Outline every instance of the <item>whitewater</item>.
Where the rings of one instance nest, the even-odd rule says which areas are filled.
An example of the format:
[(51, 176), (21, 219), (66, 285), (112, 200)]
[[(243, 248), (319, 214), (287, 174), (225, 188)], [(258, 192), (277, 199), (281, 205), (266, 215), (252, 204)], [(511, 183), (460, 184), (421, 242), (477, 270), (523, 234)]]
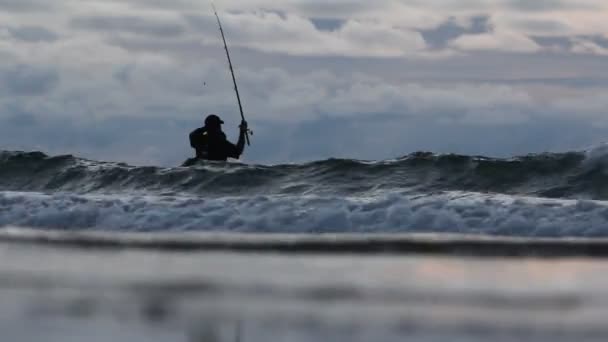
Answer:
[(237, 163), (200, 163), (194, 166), (169, 168), (132, 166), (122, 163), (93, 161), (71, 156), (49, 156), (40, 152), (0, 152), (0, 227), (22, 227), (59, 230), (96, 230), (121, 232), (209, 232), (260, 233), (438, 233), (492, 235), (518, 237), (608, 237), (608, 146), (599, 146), (588, 150), (577, 152), (537, 154), (504, 159), (477, 156), (443, 155), (421, 152), (386, 161), (365, 161), (336, 159), (300, 164), (266, 165), (249, 165)]

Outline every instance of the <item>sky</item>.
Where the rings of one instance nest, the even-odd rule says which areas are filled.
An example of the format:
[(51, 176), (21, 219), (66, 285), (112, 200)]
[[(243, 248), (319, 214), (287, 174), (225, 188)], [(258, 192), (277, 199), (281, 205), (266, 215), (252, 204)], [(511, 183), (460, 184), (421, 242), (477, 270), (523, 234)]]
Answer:
[[(604, 0), (249, 0), (215, 1), (225, 28), (247, 119), (254, 133), (242, 161), (254, 163), (287, 163), (332, 158), (352, 158), (374, 160), (399, 157), (417, 151), (505, 157), (533, 153), (577, 150), (604, 142), (608, 134), (608, 3)], [(215, 18), (208, 2), (196, 0), (0, 0), (0, 150), (43, 151), (50, 154), (71, 154), (92, 159), (125, 162), (137, 165), (177, 165), (194, 154), (188, 143), (188, 133), (202, 124), (206, 114), (216, 113), (224, 119), (227, 137), (235, 142), (238, 135), (239, 112)]]

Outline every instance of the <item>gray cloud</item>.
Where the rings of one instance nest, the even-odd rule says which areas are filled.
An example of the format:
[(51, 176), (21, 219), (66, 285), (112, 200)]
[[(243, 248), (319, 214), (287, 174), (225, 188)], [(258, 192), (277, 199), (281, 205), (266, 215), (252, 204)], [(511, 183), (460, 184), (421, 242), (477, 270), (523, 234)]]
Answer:
[(334, 31), (340, 29), (345, 24), (345, 20), (341, 19), (323, 18), (311, 18), (310, 20), (315, 26), (318, 30), (327, 31)]
[(156, 20), (133, 16), (90, 16), (88, 17), (80, 17), (72, 19), (71, 24), (72, 28), (97, 31), (116, 32), (122, 32), (168, 38), (179, 36), (184, 33), (184, 28), (179, 22), (175, 22), (163, 20)]
[(596, 35), (596, 36), (587, 37), (592, 41), (600, 46), (608, 49), (608, 37), (600, 35)]
[(127, 85), (131, 79), (131, 76), (136, 66), (132, 64), (128, 64), (130, 65), (125, 65), (117, 67), (117, 68), (113, 74), (113, 77), (124, 85)]
[(0, 0), (0, 7), (3, 11), (12, 12), (38, 12), (45, 11), (51, 9), (57, 8), (58, 4), (55, 2), (44, 0)]
[[(224, 27), (232, 46), (245, 47), (269, 53), (280, 53), (292, 56), (302, 55), (307, 56), (329, 56), (358, 57), (363, 56), (386, 57), (414, 55), (423, 53), (426, 47), (424, 41), (418, 32), (407, 28), (392, 26), (381, 22), (365, 20), (353, 20), (341, 21), (335, 18), (328, 19), (313, 17), (314, 19), (299, 15), (278, 15), (274, 11), (238, 12), (224, 16)], [(185, 18), (193, 28), (203, 33), (217, 31), (216, 19), (207, 15), (186, 15)], [(207, 44), (217, 44), (216, 34), (212, 36), (201, 35), (202, 41)], [(327, 27), (330, 23), (335, 26)]]
[(459, 23), (453, 18), (451, 18), (437, 27), (432, 29), (421, 30), (422, 35), (426, 42), (435, 48), (444, 48), (450, 41), (467, 34), (478, 34), (487, 33), (492, 31), (492, 26), (490, 22), (490, 17), (486, 15), (481, 16), (476, 16), (469, 18), (469, 25), (463, 25)]
[(103, 2), (108, 3), (113, 3), (125, 4), (125, 3), (134, 8), (138, 11), (151, 9), (154, 10), (183, 11), (191, 11), (203, 7), (208, 10), (211, 8), (210, 4), (204, 3), (194, 0), (174, 0), (170, 1), (160, 0), (102, 0)]
[(566, 0), (536, 0), (532, 1), (526, 0), (509, 0), (508, 5), (513, 8), (524, 11), (540, 12), (549, 11), (569, 9), (589, 9), (600, 8), (599, 6), (595, 6), (591, 4), (587, 3), (570, 1)]
[(51, 42), (55, 41), (59, 39), (58, 35), (52, 31), (46, 28), (39, 26), (21, 26), (19, 27), (9, 27), (8, 30), (13, 38), (23, 41), (28, 42)]
[(600, 35), (584, 36), (586, 35), (578, 36), (561, 36), (530, 36), (534, 41), (540, 45), (550, 48), (554, 48), (565, 52), (573, 50), (576, 46), (582, 42), (587, 42), (595, 44), (600, 48), (608, 49), (608, 39), (605, 37)]
[(570, 50), (574, 45), (572, 41), (571, 37), (555, 36), (530, 36), (536, 43), (545, 47), (557, 47), (563, 50)]
[[(170, 56), (174, 58), (180, 58), (190, 56), (193, 58), (199, 58), (202, 50), (200, 39), (192, 38), (160, 39), (153, 37), (139, 36), (139, 37), (120, 35), (110, 36), (104, 41), (111, 46), (116, 46), (131, 52), (142, 52)], [(216, 44), (220, 44), (219, 40)]]
[(350, 17), (356, 14), (363, 13), (376, 9), (384, 5), (383, 3), (376, 3), (368, 1), (358, 0), (329, 2), (321, 0), (311, 0), (307, 1), (295, 1), (295, 8), (300, 11), (306, 16), (319, 18), (323, 17), (336, 18), (341, 18)]
[(13, 67), (0, 71), (2, 80), (0, 82), (5, 91), (10, 95), (27, 96), (35, 96), (47, 94), (47, 93), (55, 88), (59, 81), (59, 75), (56, 70), (47, 68), (42, 68), (23, 65), (18, 65)]
[(570, 29), (567, 25), (562, 22), (554, 20), (538, 19), (526, 19), (522, 20), (515, 20), (516, 25), (526, 29), (527, 30), (535, 32), (552, 33), (557, 33), (566, 32)]

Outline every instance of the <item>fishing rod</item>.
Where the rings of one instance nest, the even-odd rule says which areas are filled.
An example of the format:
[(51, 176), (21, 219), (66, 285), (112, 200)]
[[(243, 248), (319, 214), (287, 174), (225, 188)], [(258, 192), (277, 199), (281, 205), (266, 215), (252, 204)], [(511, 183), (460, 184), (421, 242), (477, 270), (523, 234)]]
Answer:
[[(237, 99), (242, 120), (242, 121), (246, 121), (244, 115), (241, 99), (239, 93), (237, 84), (234, 70), (226, 41), (224, 32), (221, 23), (221, 22), (215, 6), (212, 2), (212, 7), (218, 23), (219, 28), (224, 45), (232, 78)], [(254, 133), (250, 130), (248, 128), (245, 132), (245, 136), (248, 147), (250, 144), (250, 140), (249, 135)]]

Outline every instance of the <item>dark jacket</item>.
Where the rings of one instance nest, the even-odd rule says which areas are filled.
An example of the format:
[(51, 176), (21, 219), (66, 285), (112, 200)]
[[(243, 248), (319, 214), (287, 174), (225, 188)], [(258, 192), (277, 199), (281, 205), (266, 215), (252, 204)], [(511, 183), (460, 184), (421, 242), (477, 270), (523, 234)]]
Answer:
[(221, 131), (215, 132), (209, 132), (206, 128), (202, 127), (195, 130), (190, 134), (190, 146), (196, 150), (196, 158), (201, 159), (215, 161), (225, 161), (229, 158), (239, 159), (243, 151), (243, 148), (239, 148), (234, 144), (228, 141), (225, 134)]

